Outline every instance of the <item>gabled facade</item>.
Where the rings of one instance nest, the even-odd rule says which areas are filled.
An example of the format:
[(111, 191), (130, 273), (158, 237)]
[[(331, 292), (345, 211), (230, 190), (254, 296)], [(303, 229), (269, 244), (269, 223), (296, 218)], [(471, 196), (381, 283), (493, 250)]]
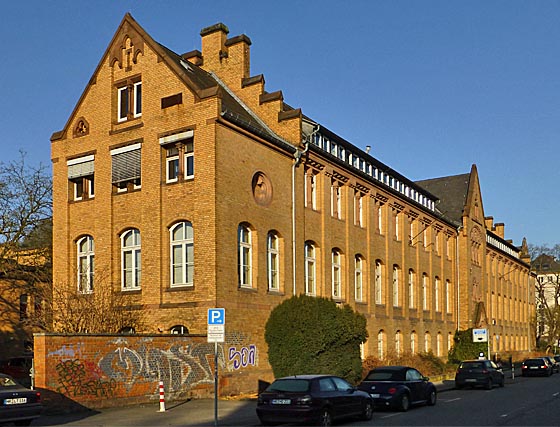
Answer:
[[(532, 301), (517, 294), (515, 288), (529, 285), (521, 279), (527, 268), (516, 247), (503, 239), (503, 229), (485, 221), (476, 169), (471, 170), (457, 216), (443, 209), (447, 195), (427, 181), (415, 183), (284, 102), (281, 91), (267, 92), (263, 75), (250, 75), (250, 39), (244, 35), (228, 38), (228, 29), (221, 23), (201, 31), (202, 49), (178, 55), (156, 42), (127, 13), (64, 128), (51, 136), (54, 185), (54, 284), (83, 293), (94, 293), (103, 286), (126, 296), (129, 309), (144, 312), (145, 332), (206, 334), (208, 307), (226, 308), (226, 342), (222, 344), (225, 368), (246, 391), (255, 391), (258, 379), (272, 379), (263, 332), (271, 309), (293, 295), (303, 294), (330, 297), (363, 313), (368, 321), (369, 340), (363, 345), (363, 356), (428, 351), (445, 358), (456, 329), (487, 324), (492, 288), (486, 282), (496, 275), (507, 276), (510, 267), (519, 270), (516, 282), (501, 281), (499, 293), (515, 302), (514, 313), (529, 313)], [(519, 320), (508, 320), (508, 333), (514, 335), (506, 349), (512, 351), (529, 349), (531, 339)], [(487, 267), (490, 259), (500, 259), (495, 274)], [(247, 355), (239, 364), (238, 353)]]

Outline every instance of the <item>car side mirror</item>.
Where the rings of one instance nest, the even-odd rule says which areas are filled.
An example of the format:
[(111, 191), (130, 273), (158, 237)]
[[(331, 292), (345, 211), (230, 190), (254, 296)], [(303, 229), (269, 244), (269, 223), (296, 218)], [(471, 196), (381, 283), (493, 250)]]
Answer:
[(426, 376), (424, 376), (423, 379), (423, 381), (429, 381), (430, 378)]

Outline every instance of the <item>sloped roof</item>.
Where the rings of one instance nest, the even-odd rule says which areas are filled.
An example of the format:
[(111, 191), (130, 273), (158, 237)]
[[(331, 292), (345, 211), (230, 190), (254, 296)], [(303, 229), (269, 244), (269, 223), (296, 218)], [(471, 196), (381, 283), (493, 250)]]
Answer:
[(539, 274), (556, 273), (560, 273), (560, 262), (556, 260), (554, 256), (546, 254), (541, 254), (531, 262), (532, 268)]
[(439, 199), (437, 207), (445, 217), (458, 224), (462, 224), (462, 217), (467, 198), (470, 179), (470, 173), (459, 175), (416, 181), (417, 184), (424, 188)]

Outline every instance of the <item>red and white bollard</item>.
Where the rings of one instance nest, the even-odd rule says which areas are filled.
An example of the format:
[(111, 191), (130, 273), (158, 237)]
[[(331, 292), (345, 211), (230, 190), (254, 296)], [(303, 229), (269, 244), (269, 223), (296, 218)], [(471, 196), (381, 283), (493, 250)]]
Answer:
[(163, 381), (159, 381), (159, 389), (160, 407), (159, 412), (165, 412), (165, 403), (164, 390), (164, 386)]

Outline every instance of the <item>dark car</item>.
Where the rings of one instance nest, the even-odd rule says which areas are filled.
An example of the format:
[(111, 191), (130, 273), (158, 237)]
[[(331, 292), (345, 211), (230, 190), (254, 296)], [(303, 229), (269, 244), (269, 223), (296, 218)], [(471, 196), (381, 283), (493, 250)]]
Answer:
[(560, 365), (553, 356), (543, 356), (550, 364), (552, 367), (552, 372), (555, 373), (560, 373)]
[(1, 362), (0, 363), (0, 372), (8, 375), (15, 379), (19, 383), (27, 387), (31, 386), (31, 379), (30, 374), (33, 361), (33, 356), (29, 356), (25, 356), (13, 357)]
[(263, 425), (294, 423), (329, 425), (335, 420), (351, 417), (358, 417), (364, 420), (371, 420), (373, 410), (373, 401), (369, 394), (359, 390), (342, 378), (331, 375), (299, 375), (277, 379), (271, 384), (259, 395), (256, 410), (257, 415)]
[(482, 386), (487, 389), (492, 389), (494, 385), (498, 385), (503, 388), (505, 384), (505, 378), (502, 368), (495, 364), (493, 361), (484, 359), (480, 360), (466, 360), (460, 363), (455, 374), (455, 388), (460, 389), (469, 386), (471, 387)]
[(39, 392), (31, 390), (19, 384), (11, 377), (4, 374), (0, 374), (0, 423), (13, 423), (17, 426), (29, 426), (34, 419), (39, 417), (43, 409)]
[(431, 382), (417, 370), (413, 368), (405, 366), (387, 366), (376, 368), (370, 371), (358, 387), (361, 390), (365, 391), (371, 395), (374, 401), (375, 406), (384, 407), (389, 407), (403, 411), (407, 411), (411, 405), (420, 404), (435, 405), (437, 400), (437, 391), (435, 385)]
[(552, 365), (544, 358), (531, 358), (525, 360), (522, 364), (522, 376), (531, 376), (533, 375), (548, 376), (552, 375), (553, 371)]

